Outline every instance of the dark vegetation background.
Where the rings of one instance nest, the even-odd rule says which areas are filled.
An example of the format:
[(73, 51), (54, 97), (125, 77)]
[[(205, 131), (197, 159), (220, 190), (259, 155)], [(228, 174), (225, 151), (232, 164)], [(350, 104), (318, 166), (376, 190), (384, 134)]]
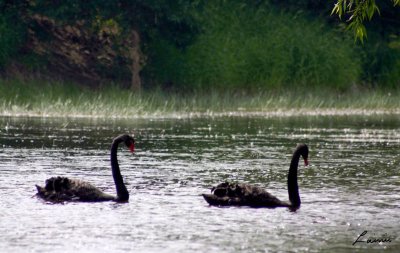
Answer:
[(3, 79), (15, 78), (30, 79), (62, 80), (96, 88), (114, 85), (135, 90), (156, 88), (171, 91), (206, 91), (210, 89), (252, 91), (279, 89), (327, 88), (343, 91), (361, 87), (390, 89), (400, 87), (400, 8), (393, 7), (391, 1), (379, 2), (381, 16), (376, 16), (367, 24), (368, 38), (364, 43), (355, 42), (352, 33), (345, 32), (345, 25), (335, 16), (330, 16), (335, 0), (262, 0), (248, 1), (244, 0), (216, 1), (194, 0), (190, 1), (178, 0), (173, 1), (161, 0), (89, 0), (85, 1), (75, 0), (64, 1), (54, 0), (0, 0), (0, 74)]

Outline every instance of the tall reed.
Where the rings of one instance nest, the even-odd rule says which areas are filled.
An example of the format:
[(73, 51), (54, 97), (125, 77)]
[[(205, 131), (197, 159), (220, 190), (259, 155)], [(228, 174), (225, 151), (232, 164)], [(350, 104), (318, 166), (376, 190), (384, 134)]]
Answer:
[(340, 111), (350, 112), (357, 110), (394, 112), (399, 113), (400, 103), (400, 91), (369, 90), (349, 91), (345, 93), (326, 88), (307, 91), (303, 89), (283, 89), (272, 92), (263, 91), (247, 93), (239, 92), (215, 90), (192, 92), (184, 95), (177, 93), (165, 93), (160, 90), (146, 91), (139, 94), (111, 85), (104, 89), (98, 90), (93, 90), (73, 84), (40, 81), (0, 80), (0, 115), (54, 116), (117, 117), (145, 117), (149, 116), (166, 117), (174, 116), (229, 114), (254, 112), (280, 115), (286, 112), (311, 112), (315, 114), (322, 113), (327, 110), (331, 112)]

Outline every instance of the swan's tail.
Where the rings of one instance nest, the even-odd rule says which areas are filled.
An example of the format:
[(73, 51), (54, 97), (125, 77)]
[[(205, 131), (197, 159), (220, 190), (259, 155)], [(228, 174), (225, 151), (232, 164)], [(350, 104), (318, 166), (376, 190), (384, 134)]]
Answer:
[(44, 196), (44, 194), (46, 191), (44, 188), (38, 185), (35, 185), (38, 192), (36, 193), (39, 195)]

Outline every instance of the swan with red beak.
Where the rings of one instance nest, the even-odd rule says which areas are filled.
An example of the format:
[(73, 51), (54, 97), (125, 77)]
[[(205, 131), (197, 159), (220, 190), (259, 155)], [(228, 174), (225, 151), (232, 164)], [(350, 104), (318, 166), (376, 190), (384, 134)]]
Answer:
[(289, 202), (279, 200), (279, 199), (262, 188), (246, 184), (231, 183), (227, 182), (219, 184), (211, 189), (211, 194), (203, 194), (204, 199), (211, 205), (216, 206), (239, 206), (262, 207), (268, 208), (287, 207), (292, 210), (296, 210), (300, 207), (301, 203), (298, 186), (297, 173), (300, 156), (303, 158), (306, 166), (308, 165), (308, 154), (309, 152), (307, 144), (299, 144), (294, 151), (291, 161), (287, 179)]
[(111, 147), (111, 164), (112, 174), (116, 188), (117, 196), (115, 196), (105, 193), (88, 182), (78, 179), (72, 179), (65, 177), (52, 177), (46, 180), (44, 187), (36, 185), (37, 191), (37, 196), (47, 201), (54, 202), (76, 201), (87, 202), (112, 201), (125, 202), (129, 201), (129, 194), (123, 181), (122, 174), (121, 176), (117, 155), (118, 145), (123, 142), (129, 150), (133, 153), (135, 148), (135, 139), (129, 135), (125, 134), (117, 137), (113, 140)]

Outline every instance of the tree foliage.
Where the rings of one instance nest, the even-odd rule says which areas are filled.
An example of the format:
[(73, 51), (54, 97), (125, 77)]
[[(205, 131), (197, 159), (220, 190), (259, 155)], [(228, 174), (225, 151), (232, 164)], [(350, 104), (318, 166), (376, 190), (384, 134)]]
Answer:
[[(225, 85), (268, 87), (299, 83), (303, 85), (333, 85), (348, 86), (352, 82), (380, 82), (387, 78), (393, 83), (398, 83), (400, 60), (400, 32), (399, 25), (400, 8), (393, 8), (393, 4), (399, 5), (400, 0), (382, 1), (376, 4), (374, 0), (220, 0), (216, 1), (196, 0), (83, 0), (0, 0), (0, 69), (3, 74), (8, 66), (28, 64), (28, 69), (43, 68), (34, 73), (54, 74), (58, 70), (62, 77), (73, 75), (83, 82), (82, 76), (94, 78), (93, 84), (97, 86), (114, 81), (128, 87), (135, 71), (146, 87), (167, 85), (179, 89), (186, 85), (190, 89), (198, 84)], [(331, 12), (348, 21), (350, 29), (362, 40), (368, 31), (368, 40), (363, 44), (354, 44), (347, 34), (341, 32), (345, 25)], [(371, 19), (376, 11), (382, 15), (382, 19), (374, 19), (364, 26), (364, 21)], [(348, 74), (334, 74), (346, 67)], [(360, 73), (364, 80), (356, 80)], [(25, 59), (36, 59), (30, 62)]]
[[(365, 20), (371, 20), (375, 13), (378, 12), (380, 15), (380, 10), (375, 1), (376, 0), (338, 0), (333, 9), (331, 14), (337, 14), (341, 18), (344, 16), (348, 16), (347, 22), (349, 22), (348, 29), (353, 31), (356, 38), (362, 41), (367, 35), (367, 31), (364, 24)], [(400, 4), (400, 0), (391, 0), (395, 6)]]

